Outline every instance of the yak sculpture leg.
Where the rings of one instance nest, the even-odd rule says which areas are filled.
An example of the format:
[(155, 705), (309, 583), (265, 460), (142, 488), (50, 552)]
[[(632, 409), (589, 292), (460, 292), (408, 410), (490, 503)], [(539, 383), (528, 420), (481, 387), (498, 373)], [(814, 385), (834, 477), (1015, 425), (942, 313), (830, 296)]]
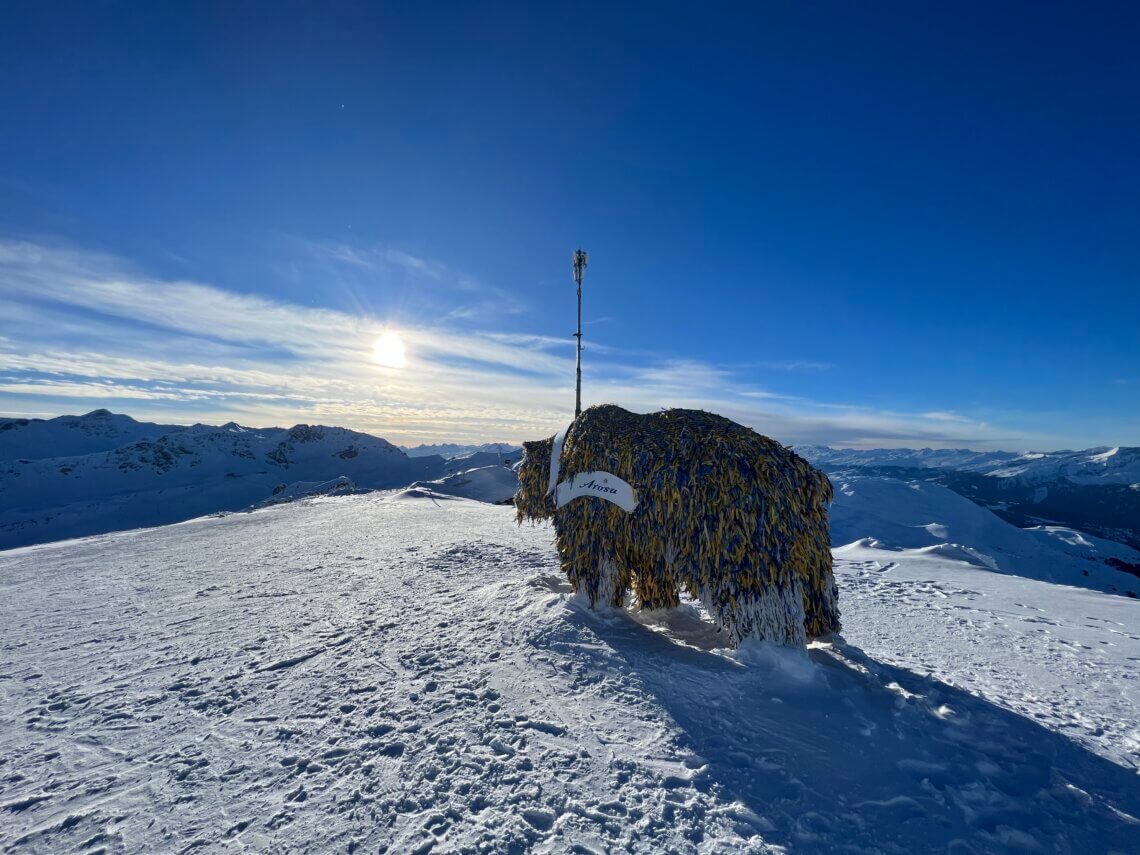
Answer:
[(840, 631), (841, 627), (838, 599), (838, 588), (833, 574), (829, 565), (823, 574), (822, 589), (809, 597), (806, 592), (804, 598), (806, 635), (809, 640), (826, 636)]
[(715, 590), (701, 589), (702, 602), (717, 622), (737, 644), (747, 639), (767, 640), (781, 645), (806, 647), (805, 619), (802, 589), (798, 580), (793, 578), (775, 583), (758, 592), (749, 592), (733, 599)]
[(670, 540), (659, 557), (654, 556), (631, 558), (629, 563), (632, 569), (633, 587), (639, 607), (645, 609), (671, 609), (679, 606), (681, 582), (676, 564), (676, 551)]

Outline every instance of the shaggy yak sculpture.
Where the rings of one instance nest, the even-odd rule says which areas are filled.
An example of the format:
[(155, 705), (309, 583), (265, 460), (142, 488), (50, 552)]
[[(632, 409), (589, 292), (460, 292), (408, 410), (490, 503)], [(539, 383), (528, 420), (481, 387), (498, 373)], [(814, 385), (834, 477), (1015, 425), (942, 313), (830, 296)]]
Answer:
[[(575, 591), (588, 597), (590, 604), (623, 605), (631, 589), (642, 609), (675, 608), (682, 589), (701, 602), (736, 644), (750, 637), (803, 648), (807, 640), (840, 630), (836, 583), (832, 571), (827, 512), (832, 493), (827, 477), (782, 445), (730, 420), (704, 411), (673, 409), (647, 415), (634, 414), (611, 404), (586, 409), (566, 431), (556, 473), (552, 473), (551, 459), (555, 438), (525, 443), (525, 458), (519, 469), (519, 489), (515, 499), (518, 522), (553, 518), (562, 567)], [(631, 512), (585, 488), (605, 475), (616, 476), (633, 487), (636, 505)], [(550, 478), (566, 482), (564, 498), (578, 494), (557, 508)], [(568, 482), (586, 472), (598, 474), (573, 490)]]

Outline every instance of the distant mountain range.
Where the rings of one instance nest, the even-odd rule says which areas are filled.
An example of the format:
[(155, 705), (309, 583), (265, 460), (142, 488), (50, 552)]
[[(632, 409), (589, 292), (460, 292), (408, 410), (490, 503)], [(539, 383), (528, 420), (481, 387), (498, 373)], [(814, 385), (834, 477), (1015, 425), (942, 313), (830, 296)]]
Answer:
[(81, 455), (110, 450), (135, 442), (156, 439), (162, 435), (187, 429), (181, 426), (140, 422), (126, 415), (112, 413), (105, 409), (98, 409), (81, 416), (62, 416), (51, 419), (0, 418), (0, 461), (23, 458), (32, 459)]
[(507, 457), (521, 454), (521, 446), (515, 446), (504, 443), (464, 444), (445, 443), (429, 445), (424, 444), (412, 447), (404, 446), (399, 447), (411, 458), (435, 455), (446, 457), (459, 457), (481, 452), (501, 454)]
[(1090, 486), (1113, 484), (1132, 486), (1140, 491), (1140, 447), (1099, 447), (1080, 451), (1034, 452), (1018, 453), (997, 451), (983, 452), (959, 449), (955, 450), (910, 449), (838, 450), (823, 446), (797, 446), (795, 451), (821, 469), (832, 470), (854, 467), (889, 467), (913, 469), (942, 469), (986, 475), (998, 478), (1019, 478), (1028, 484), (1062, 480), (1075, 484)]
[(1071, 527), (1140, 549), (1140, 447), (1096, 448), (1078, 451), (1016, 453), (921, 449), (839, 450), (818, 446), (798, 446), (795, 451), (829, 474), (885, 476), (905, 480), (918, 480), (938, 483), (986, 508), (1020, 528), (1053, 524)]
[(300, 482), (325, 482), (345, 475), (359, 489), (401, 488), (415, 481), (441, 478), (457, 471), (498, 464), (500, 453), (477, 451), (455, 461), (436, 454), (411, 458), (385, 439), (343, 428), (301, 425), (290, 428), (247, 428), (237, 424), (178, 426), (144, 423), (106, 410), (52, 419), (0, 419), (0, 549), (114, 530), (171, 523), (214, 512), (243, 509), (273, 497), (275, 489)]

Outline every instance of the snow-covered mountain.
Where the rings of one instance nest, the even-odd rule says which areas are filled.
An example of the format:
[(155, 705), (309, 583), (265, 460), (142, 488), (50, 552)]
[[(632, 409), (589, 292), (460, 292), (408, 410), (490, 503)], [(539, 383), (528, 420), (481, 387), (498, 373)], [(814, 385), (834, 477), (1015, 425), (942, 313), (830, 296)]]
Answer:
[(522, 447), (503, 443), (467, 444), (444, 443), (440, 444), (423, 444), (411, 447), (405, 446), (399, 446), (410, 457), (419, 457), (437, 455), (447, 458), (468, 456), (476, 452), (483, 452), (497, 455), (501, 454), (505, 456), (516, 455), (521, 452)]
[[(0, 694), (0, 850), (7, 852), (573, 852), (696, 853), (1135, 852), (1140, 824), (1140, 601), (992, 571), (939, 551), (892, 551), (858, 543), (836, 552), (844, 635), (801, 654), (756, 643), (732, 652), (694, 605), (661, 612), (591, 611), (568, 591), (547, 526), (517, 526), (509, 507), (374, 494), (309, 500), (170, 526), (0, 552)], [(955, 541), (973, 536), (951, 519), (945, 522)], [(856, 482), (851, 501), (871, 490)]]
[(447, 472), (460, 472), (470, 469), (491, 466), (507, 466), (518, 462), (522, 456), (521, 449), (513, 454), (502, 453), (495, 451), (475, 451), (464, 454), (446, 458), (444, 467)]
[(1077, 485), (1140, 485), (1140, 447), (1099, 447), (1080, 451), (1036, 452), (981, 452), (963, 449), (883, 449), (865, 450), (833, 449), (823, 446), (798, 446), (796, 452), (827, 472), (846, 468), (887, 467), (930, 469), (945, 469), (991, 476), (997, 478), (1018, 478), (1030, 483), (1064, 480)]
[(185, 429), (179, 426), (139, 422), (127, 415), (112, 413), (105, 409), (98, 409), (81, 416), (62, 416), (50, 419), (0, 418), (0, 461), (24, 458), (29, 459), (74, 456), (113, 450), (131, 443), (155, 439), (166, 434)]
[(894, 449), (878, 450), (838, 450), (811, 445), (795, 449), (815, 465), (834, 476), (859, 474), (934, 481), (989, 509), (1020, 528), (1038, 525), (1057, 525), (1070, 527), (1140, 548), (1140, 447), (1103, 448), (1049, 453), (976, 452), (967, 450)]
[(1075, 452), (1035, 453), (1024, 454), (986, 473), (994, 477), (1019, 478), (1032, 483), (1038, 483), (1062, 479), (1079, 485), (1102, 485), (1107, 484), (1130, 485), (1140, 490), (1140, 447), (1104, 447)]
[(1016, 453), (1000, 451), (990, 452), (980, 452), (967, 449), (912, 449), (906, 448), (884, 449), (834, 449), (826, 446), (805, 445), (794, 447), (797, 453), (818, 467), (829, 471), (846, 467), (877, 466), (891, 466), (909, 468), (946, 468), (974, 471), (1002, 465), (1020, 455)]
[[(175, 522), (210, 513), (240, 509), (271, 499), (275, 489), (300, 482), (318, 486), (344, 476), (358, 489), (400, 488), (419, 480), (450, 479), (440, 492), (461, 486), (464, 471), (517, 462), (521, 448), (504, 444), (419, 446), (408, 453), (381, 438), (341, 428), (301, 425), (290, 428), (248, 428), (237, 424), (180, 426), (148, 423), (101, 409), (79, 416), (63, 416), (49, 420), (0, 418), (0, 549), (63, 538)], [(477, 476), (488, 483), (480, 494), (502, 496), (510, 476)]]
[(196, 425), (93, 454), (0, 461), (0, 548), (120, 529), (165, 524), (215, 512), (240, 509), (270, 497), (277, 486), (300, 481), (323, 482), (345, 475), (361, 488), (398, 488), (418, 479), (438, 477), (448, 471), (444, 460), (437, 456), (412, 459), (382, 438), (341, 428), (301, 425), (290, 428), (250, 429), (231, 423), (221, 426)]

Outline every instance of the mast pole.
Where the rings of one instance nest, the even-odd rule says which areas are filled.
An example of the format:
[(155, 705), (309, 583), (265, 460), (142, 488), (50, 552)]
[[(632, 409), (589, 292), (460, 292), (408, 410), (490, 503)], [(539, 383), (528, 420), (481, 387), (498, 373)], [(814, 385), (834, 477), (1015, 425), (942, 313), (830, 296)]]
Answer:
[(582, 343), (582, 282), (584, 271), (587, 265), (588, 254), (580, 248), (573, 253), (573, 264), (574, 276), (577, 286), (577, 329), (575, 336), (577, 340), (576, 355), (576, 383), (575, 420), (581, 413), (581, 382), (582, 372), (581, 365)]

